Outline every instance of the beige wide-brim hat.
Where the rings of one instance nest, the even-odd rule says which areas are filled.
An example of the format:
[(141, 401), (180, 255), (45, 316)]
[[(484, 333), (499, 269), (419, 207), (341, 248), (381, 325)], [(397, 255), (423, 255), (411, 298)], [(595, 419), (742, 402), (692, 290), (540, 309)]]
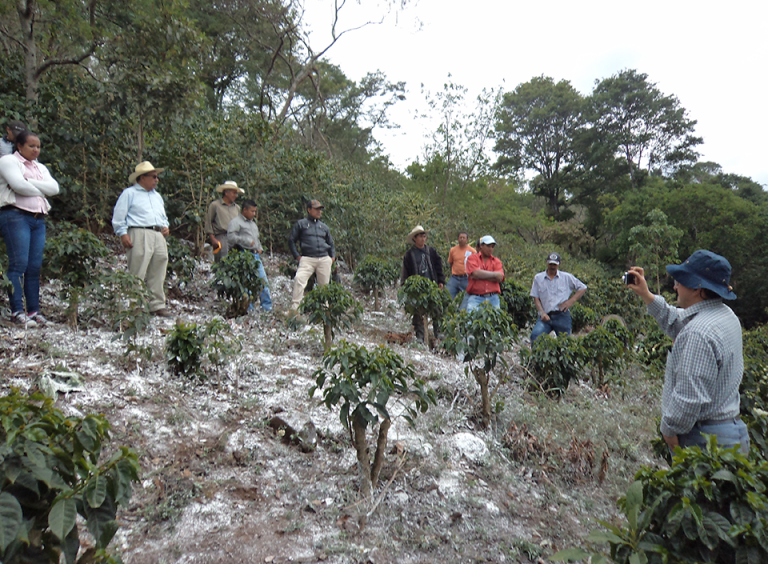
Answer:
[(226, 180), (223, 184), (216, 187), (216, 191), (222, 194), (224, 190), (236, 190), (240, 194), (245, 194), (245, 190), (239, 188), (236, 182), (230, 180)]
[(140, 163), (135, 167), (135, 171), (129, 176), (129, 182), (134, 183), (139, 176), (155, 171), (159, 174), (166, 170), (163, 168), (155, 168), (149, 161), (145, 161)]
[(414, 245), (415, 243), (414, 239), (416, 235), (428, 232), (420, 225), (416, 225), (406, 238), (407, 243)]

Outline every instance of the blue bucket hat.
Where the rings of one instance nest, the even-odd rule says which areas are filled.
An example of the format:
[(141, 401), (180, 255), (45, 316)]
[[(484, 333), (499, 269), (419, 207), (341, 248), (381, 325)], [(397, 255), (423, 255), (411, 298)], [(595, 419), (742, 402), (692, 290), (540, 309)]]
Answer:
[(734, 300), (736, 296), (729, 284), (732, 269), (728, 260), (721, 256), (706, 250), (697, 250), (681, 265), (667, 265), (666, 270), (674, 279), (687, 288), (698, 289), (704, 288), (710, 290), (725, 299)]

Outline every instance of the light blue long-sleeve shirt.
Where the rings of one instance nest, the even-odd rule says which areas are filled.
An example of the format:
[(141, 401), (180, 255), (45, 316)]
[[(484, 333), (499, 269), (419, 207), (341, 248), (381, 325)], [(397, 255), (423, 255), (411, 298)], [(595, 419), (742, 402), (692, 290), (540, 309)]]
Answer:
[(155, 226), (168, 227), (169, 223), (165, 211), (163, 199), (155, 190), (147, 191), (137, 183), (123, 191), (118, 199), (113, 212), (112, 224), (115, 234), (119, 236), (125, 235), (130, 227), (146, 227)]

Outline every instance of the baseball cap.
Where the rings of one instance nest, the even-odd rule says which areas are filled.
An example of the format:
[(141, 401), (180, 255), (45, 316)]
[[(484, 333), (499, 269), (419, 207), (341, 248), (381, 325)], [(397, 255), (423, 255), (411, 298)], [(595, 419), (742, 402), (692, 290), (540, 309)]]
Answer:
[(491, 236), (487, 235), (482, 237), (479, 241), (480, 244), (490, 245), (493, 244), (497, 244), (495, 239)]
[(559, 254), (555, 252), (548, 254), (547, 260), (547, 264), (555, 264), (559, 265), (561, 261), (561, 258)]

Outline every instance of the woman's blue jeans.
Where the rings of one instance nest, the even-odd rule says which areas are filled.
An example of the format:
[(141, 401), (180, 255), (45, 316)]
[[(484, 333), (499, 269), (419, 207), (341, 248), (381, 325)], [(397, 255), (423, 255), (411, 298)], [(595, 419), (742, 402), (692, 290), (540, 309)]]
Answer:
[(39, 299), (40, 277), (46, 234), (46, 228), (44, 216), (34, 217), (12, 207), (6, 207), (0, 210), (0, 232), (5, 242), (9, 264), (7, 275), (12, 285), (12, 291), (9, 291), (9, 300), (12, 314), (24, 311), (24, 300), (26, 300), (26, 309), (27, 313), (39, 312)]

